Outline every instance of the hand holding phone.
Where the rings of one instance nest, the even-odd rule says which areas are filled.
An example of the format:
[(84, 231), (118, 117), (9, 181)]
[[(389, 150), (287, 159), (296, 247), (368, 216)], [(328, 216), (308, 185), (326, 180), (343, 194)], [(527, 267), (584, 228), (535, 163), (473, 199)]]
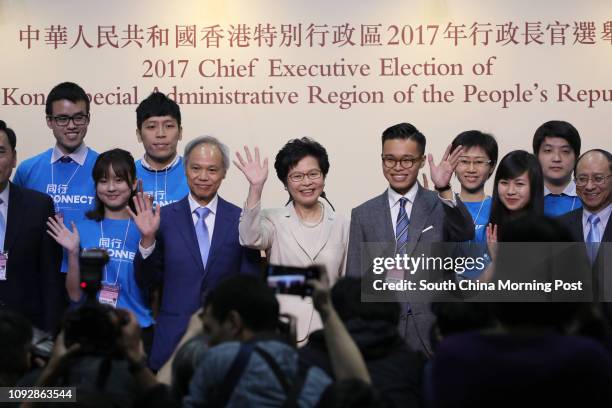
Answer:
[(321, 275), (321, 271), (318, 266), (304, 267), (294, 267), (274, 265), (269, 265), (267, 272), (267, 285), (271, 288), (278, 294), (285, 294), (303, 296), (312, 296), (313, 290), (312, 286), (307, 283), (308, 280), (318, 280)]

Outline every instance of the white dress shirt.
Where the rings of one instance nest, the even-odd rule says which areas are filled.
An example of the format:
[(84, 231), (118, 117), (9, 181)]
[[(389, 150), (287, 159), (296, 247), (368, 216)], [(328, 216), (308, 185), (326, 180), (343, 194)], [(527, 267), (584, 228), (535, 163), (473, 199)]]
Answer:
[[(211, 211), (206, 218), (205, 221), (208, 231), (209, 241), (212, 245), (212, 240), (217, 209), (218, 201), (218, 196), (216, 193), (214, 197), (205, 207)], [(198, 220), (198, 216), (195, 211), (202, 206), (194, 199), (191, 193), (188, 195), (188, 199), (194, 227)], [(144, 248), (139, 241), (139, 250), (143, 259), (146, 259), (154, 250), (156, 245), (156, 241), (149, 248)], [(160, 207), (157, 207), (156, 211), (160, 211)]]
[(87, 157), (88, 149), (87, 147), (83, 142), (75, 151), (67, 155), (61, 152), (57, 145), (55, 145), (51, 156), (51, 164), (56, 162), (65, 156), (69, 157), (81, 166), (83, 166)]

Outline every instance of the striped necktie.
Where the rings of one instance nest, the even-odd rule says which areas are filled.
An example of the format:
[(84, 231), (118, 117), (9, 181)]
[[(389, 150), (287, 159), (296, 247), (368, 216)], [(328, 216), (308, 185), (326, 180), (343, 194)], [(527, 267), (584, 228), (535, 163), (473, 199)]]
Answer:
[(396, 253), (401, 254), (405, 253), (406, 249), (409, 239), (408, 230), (410, 222), (405, 207), (408, 200), (403, 196), (399, 201), (399, 210), (397, 218), (395, 238), (396, 238)]

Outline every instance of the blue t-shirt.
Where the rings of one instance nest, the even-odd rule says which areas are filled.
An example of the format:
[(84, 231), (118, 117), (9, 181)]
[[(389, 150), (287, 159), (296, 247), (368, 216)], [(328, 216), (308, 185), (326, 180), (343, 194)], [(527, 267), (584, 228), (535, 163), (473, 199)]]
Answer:
[(155, 203), (160, 206), (164, 206), (177, 201), (183, 198), (188, 194), (189, 190), (186, 179), (182, 157), (179, 157), (178, 161), (171, 167), (167, 169), (158, 171), (149, 169), (143, 166), (142, 159), (136, 161), (136, 170), (137, 178), (142, 180), (144, 192), (153, 196)]
[(574, 210), (582, 207), (582, 204), (580, 200), (577, 196), (571, 196), (564, 194), (549, 194), (544, 197), (544, 215), (551, 217), (555, 217), (560, 216)]
[(460, 276), (465, 279), (478, 279), (490, 261), (488, 254), (486, 234), (486, 228), (489, 222), (492, 201), (490, 197), (486, 197), (485, 200), (478, 202), (463, 202), (470, 213), (475, 226), (475, 235), (474, 239), (461, 244), (462, 255), (474, 258), (481, 257), (485, 258), (485, 267), (481, 269), (477, 268), (466, 269)]
[(469, 242), (486, 242), (486, 228), (489, 222), (492, 201), (490, 197), (486, 197), (484, 201), (478, 202), (463, 202), (471, 215), (475, 226), (475, 238)]
[(109, 261), (104, 270), (102, 279), (103, 283), (116, 284), (120, 287), (119, 297), (117, 303), (117, 307), (127, 309), (133, 312), (137, 317), (141, 327), (148, 327), (154, 323), (151, 311), (148, 307), (146, 296), (138, 286), (135, 279), (133, 262), (140, 239), (140, 234), (135, 224), (130, 220), (121, 220), (105, 219), (101, 222), (87, 219), (77, 223), (82, 248), (92, 248), (97, 247), (106, 249), (109, 254)]
[[(96, 192), (92, 172), (98, 153), (88, 148), (86, 157), (83, 167), (74, 161), (67, 163), (59, 161), (51, 163), (53, 148), (24, 161), (17, 168), (13, 181), (17, 185), (48, 194), (53, 200), (56, 212), (63, 215), (65, 225), (71, 229), (71, 221), (77, 222), (85, 219), (85, 213), (94, 207)], [(65, 250), (61, 270), (67, 272), (67, 255)]]

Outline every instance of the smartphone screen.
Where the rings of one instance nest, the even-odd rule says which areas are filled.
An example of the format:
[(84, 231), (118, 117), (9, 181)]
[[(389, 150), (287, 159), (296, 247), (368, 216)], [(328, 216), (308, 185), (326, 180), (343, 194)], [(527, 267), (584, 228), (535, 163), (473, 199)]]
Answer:
[(312, 296), (312, 288), (305, 283), (310, 279), (318, 279), (320, 275), (319, 269), (315, 267), (309, 267), (305, 268), (270, 265), (267, 271), (267, 285), (271, 288), (278, 294), (285, 294), (303, 296)]

